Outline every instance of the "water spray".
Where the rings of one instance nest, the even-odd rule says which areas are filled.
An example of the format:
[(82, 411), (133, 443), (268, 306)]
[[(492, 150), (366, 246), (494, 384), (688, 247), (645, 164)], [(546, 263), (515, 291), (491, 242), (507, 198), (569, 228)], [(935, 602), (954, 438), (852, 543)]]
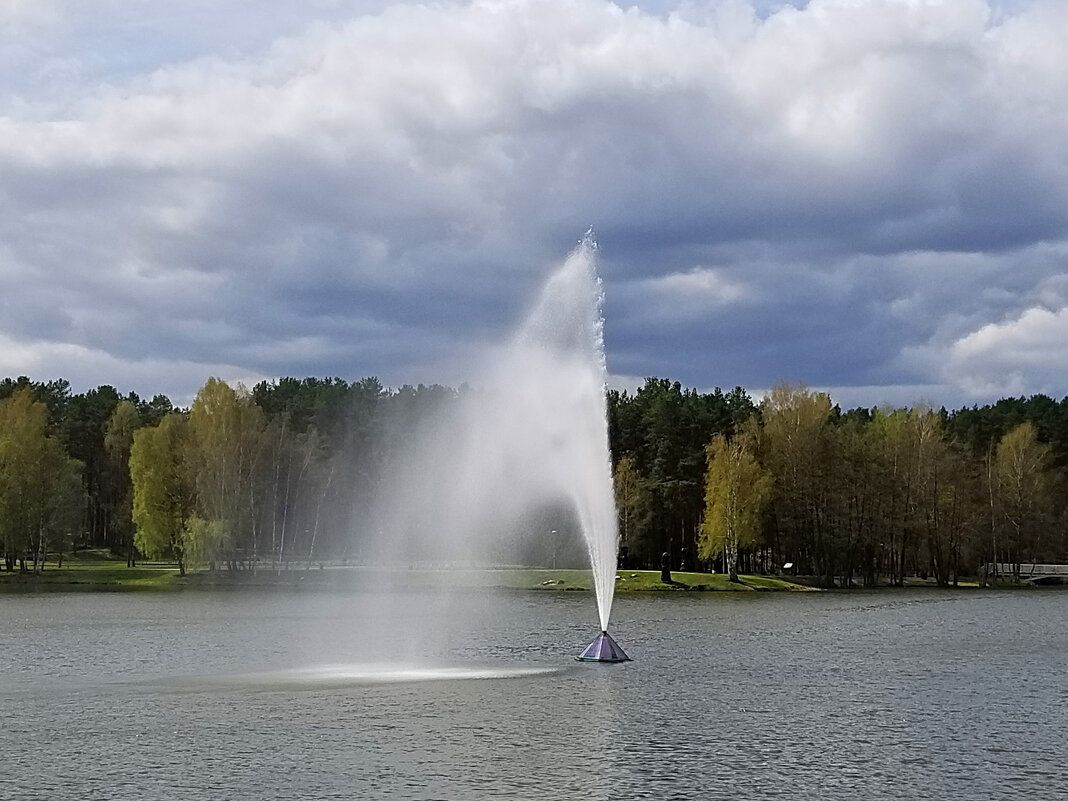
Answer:
[(623, 662), (631, 659), (607, 632), (614, 594), (619, 538), (611, 470), (611, 459), (609, 447), (606, 391), (607, 387), (607, 369), (604, 350), (603, 327), (603, 288), (596, 271), (597, 243), (592, 225), (565, 264), (564, 271), (572, 270), (583, 273), (591, 288), (592, 308), (590, 365), (597, 373), (600, 385), (597, 397), (597, 412), (599, 426), (595, 425), (581, 495), (575, 496), (590, 560), (597, 600), (601, 632), (576, 659), (587, 662)]
[(603, 334), (603, 289), (596, 270), (598, 246), (592, 227), (549, 279), (514, 336), (489, 350), (473, 375), (475, 390), (453, 398), (446, 412), (429, 417), (409, 432), (393, 453), (392, 466), (373, 517), (376, 527), (393, 535), (376, 540), (381, 562), (423, 559), (434, 553), (451, 560), (484, 557), (498, 531), (509, 528), (531, 509), (564, 503), (572, 509), (582, 534), (591, 568), (601, 634), (580, 658), (586, 661), (626, 661), (626, 655), (607, 634), (615, 586), (619, 534), (609, 447), (606, 392), (607, 378)]

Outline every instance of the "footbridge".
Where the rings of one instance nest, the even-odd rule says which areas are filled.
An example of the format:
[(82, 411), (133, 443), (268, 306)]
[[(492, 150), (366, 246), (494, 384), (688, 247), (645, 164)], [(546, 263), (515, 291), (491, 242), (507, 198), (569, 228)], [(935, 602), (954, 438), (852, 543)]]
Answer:
[[(1019, 580), (1024, 581), (1029, 581), (1033, 583), (1068, 583), (1068, 564), (1054, 564), (1020, 563), (1019, 568)], [(1016, 574), (1016, 565), (1012, 563), (987, 563), (983, 569), (987, 578), (996, 576), (1010, 578)]]

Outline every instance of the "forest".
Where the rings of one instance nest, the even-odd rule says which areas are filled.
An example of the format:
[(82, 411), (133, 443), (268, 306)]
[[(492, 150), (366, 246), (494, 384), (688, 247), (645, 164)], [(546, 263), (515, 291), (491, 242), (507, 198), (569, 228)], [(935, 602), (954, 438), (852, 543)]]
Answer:
[[(607, 391), (608, 424), (620, 533), (620, 561), (626, 568), (658, 567), (665, 552), (674, 568), (804, 575), (826, 586), (902, 584), (908, 576), (930, 577), (944, 586), (980, 572), (984, 565), (1068, 561), (1064, 494), (1068, 452), (1068, 401), (1037, 395), (951, 411), (925, 407), (840, 410), (826, 394), (782, 383), (757, 404), (744, 390), (698, 392), (666, 379), (650, 377), (637, 391)], [(149, 401), (106, 385), (76, 395), (65, 380), (38, 382), (24, 377), (0, 380), (0, 545), (6, 570), (36, 571), (80, 548), (107, 548), (133, 565), (140, 559), (175, 561), (183, 573), (193, 567), (236, 571), (328, 560), (360, 559), (363, 544), (379, 534), (372, 510), (382, 476), (395, 469), (406, 435), (433, 420), (470, 389), (435, 386), (387, 388), (376, 379), (292, 378), (261, 382), (248, 390), (209, 378), (187, 410), (158, 394)], [(524, 557), (529, 564), (545, 560), (535, 548)], [(540, 519), (538, 530), (566, 525)]]

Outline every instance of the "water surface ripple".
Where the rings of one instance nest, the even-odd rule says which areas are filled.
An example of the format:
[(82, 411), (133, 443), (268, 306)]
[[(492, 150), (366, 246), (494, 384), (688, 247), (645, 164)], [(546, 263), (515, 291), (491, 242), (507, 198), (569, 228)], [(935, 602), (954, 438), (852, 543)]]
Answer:
[(1066, 592), (928, 592), (731, 596), (694, 594), (619, 598), (614, 617), (617, 638), (636, 662), (623, 665), (583, 665), (571, 659), (590, 638), (589, 597), (569, 593), (433, 596), (402, 593), (369, 597), (326, 592), (7, 595), (0, 655), (0, 749), (7, 767), (2, 796), (17, 799), (356, 799), (717, 798), (868, 799), (1051, 798), (1068, 788), (1068, 645)]

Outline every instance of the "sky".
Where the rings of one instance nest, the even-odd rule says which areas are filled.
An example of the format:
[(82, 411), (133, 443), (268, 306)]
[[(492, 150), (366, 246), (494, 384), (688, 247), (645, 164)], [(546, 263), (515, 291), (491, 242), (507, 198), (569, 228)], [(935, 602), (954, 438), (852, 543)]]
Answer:
[(926, 403), (954, 408), (1019, 395), (1068, 396), (1068, 4), (1058, 0), (701, 0), (619, 3), (602, 0), (491, 0), (419, 3), (384, 0), (0, 0), (0, 375), (68, 379), (76, 392), (103, 384), (187, 403), (209, 376), (247, 384), (279, 376), (378, 376), (386, 385), (465, 382), (479, 353), (517, 327), (543, 284), (591, 224), (597, 230), (604, 292), (606, 359), (613, 387), (635, 386), (651, 375), (699, 388), (743, 386), (755, 395), (784, 380), (827, 391), (844, 407)]

